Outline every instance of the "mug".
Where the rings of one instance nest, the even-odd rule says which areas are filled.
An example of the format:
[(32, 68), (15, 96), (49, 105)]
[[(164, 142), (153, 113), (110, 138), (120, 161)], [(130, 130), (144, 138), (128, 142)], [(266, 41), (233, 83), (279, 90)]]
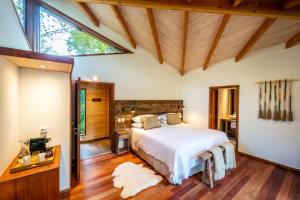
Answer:
[(26, 165), (30, 164), (31, 160), (31, 156), (29, 155), (25, 156), (23, 158), (23, 164)]
[(38, 154), (39, 162), (41, 162), (45, 160), (46, 153), (40, 153)]

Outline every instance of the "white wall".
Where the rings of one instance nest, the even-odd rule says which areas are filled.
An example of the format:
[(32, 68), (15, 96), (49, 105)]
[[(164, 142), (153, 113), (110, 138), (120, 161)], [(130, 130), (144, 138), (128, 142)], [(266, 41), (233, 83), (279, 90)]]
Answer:
[(182, 88), (183, 99), (186, 107), (185, 115), (186, 121), (208, 127), (208, 95), (210, 86), (233, 85), (240, 85), (240, 117), (239, 140), (239, 151), (295, 168), (300, 169), (300, 95), (300, 81), (293, 83), (293, 107), (295, 122), (277, 122), (258, 119), (258, 86), (255, 82), (263, 80), (269, 80), (289, 78), (300, 79), (300, 45), (290, 49), (285, 49), (283, 44), (260, 51), (248, 56), (240, 62), (236, 63), (231, 59), (225, 61), (211, 66), (205, 71), (199, 68), (188, 73), (183, 77)]
[(20, 115), (19, 119), (20, 123), (20, 137), (24, 138), (39, 137), (40, 135), (40, 128), (46, 127), (48, 130), (48, 137), (52, 139), (48, 146), (60, 144), (62, 148), (60, 168), (60, 188), (61, 190), (69, 188), (70, 160), (70, 92), (69, 75), (65, 73), (53, 72), (39, 70), (23, 69), (19, 68), (19, 81)]
[(4, 170), (16, 155), (19, 149), (18, 138), (19, 140), (18, 117), (18, 68), (14, 65), (9, 62), (2, 56), (0, 56), (0, 117), (0, 174), (2, 174)]
[(28, 50), (29, 48), (20, 24), (16, 13), (13, 8), (13, 5), (11, 0), (1, 0), (0, 13), (0, 42), (0, 46)]
[(99, 80), (99, 81), (115, 83), (115, 99), (124, 100), (129, 100), (174, 99), (181, 99), (180, 86), (181, 76), (175, 69), (167, 65), (160, 65), (154, 57), (143, 50), (139, 48), (134, 54), (115, 55), (105, 56), (79, 57), (75, 59), (75, 66), (73, 74), (73, 78), (76, 79), (80, 76), (83, 79), (92, 79), (95, 75)]

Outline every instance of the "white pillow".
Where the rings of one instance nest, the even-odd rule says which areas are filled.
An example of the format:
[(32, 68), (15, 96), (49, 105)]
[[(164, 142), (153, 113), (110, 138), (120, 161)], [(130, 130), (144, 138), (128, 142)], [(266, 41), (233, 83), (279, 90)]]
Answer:
[(159, 121), (161, 126), (163, 127), (168, 126), (170, 125), (167, 123), (167, 121), (162, 120), (164, 121)]
[(137, 128), (143, 128), (143, 123), (132, 123), (131, 126)]
[(155, 115), (153, 114), (146, 114), (142, 115), (139, 115), (132, 118), (132, 122), (133, 121), (137, 123), (142, 123), (142, 118), (149, 117), (151, 117)]
[(167, 124), (167, 119), (161, 118), (158, 119), (160, 124), (163, 125)]
[(158, 118), (159, 121), (162, 126), (168, 125), (167, 120), (167, 114), (177, 114), (175, 113), (166, 113), (159, 115)]
[(162, 114), (158, 116), (158, 119), (161, 120), (167, 120), (167, 114), (165, 113), (166, 114)]

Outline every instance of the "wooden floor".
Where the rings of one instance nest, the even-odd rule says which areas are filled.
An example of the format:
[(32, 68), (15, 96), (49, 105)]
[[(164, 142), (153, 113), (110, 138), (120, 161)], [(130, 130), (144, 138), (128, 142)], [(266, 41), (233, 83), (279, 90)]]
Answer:
[[(133, 198), (138, 200), (149, 199), (157, 200), (170, 199), (186, 199), (190, 200), (197, 199), (214, 199), (218, 200), (235, 199), (247, 200), (251, 199), (262, 200), (266, 199), (273, 200), (282, 200), (287, 199), (296, 200), (300, 200), (300, 175), (290, 171), (259, 161), (246, 157), (238, 156), (238, 166), (235, 170), (228, 172), (226, 178), (221, 181), (211, 190), (205, 185), (200, 182), (200, 173), (191, 177), (180, 186), (170, 185), (165, 178), (160, 184), (143, 191)], [(62, 199), (87, 199), (91, 200), (102, 199), (108, 200), (115, 199), (120, 199), (120, 195), (121, 189), (113, 188), (111, 175), (115, 167), (119, 164), (128, 161), (146, 164), (141, 159), (132, 153), (129, 153), (118, 157), (114, 154), (109, 154), (83, 160), (81, 174), (82, 180), (80, 184), (71, 190), (70, 194), (62, 196)]]
[(95, 140), (87, 142), (81, 143), (80, 146), (80, 158), (83, 159), (89, 158), (94, 156), (107, 153), (111, 153), (111, 144), (109, 139), (98, 139), (100, 140)]

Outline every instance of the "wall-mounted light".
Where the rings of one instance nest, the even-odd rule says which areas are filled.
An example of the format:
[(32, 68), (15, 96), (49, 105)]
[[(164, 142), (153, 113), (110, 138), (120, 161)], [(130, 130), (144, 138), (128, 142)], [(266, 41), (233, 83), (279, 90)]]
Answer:
[(133, 106), (131, 109), (131, 114), (134, 114), (135, 112), (135, 110)]
[(118, 117), (117, 122), (120, 123), (124, 123), (125, 122), (125, 118), (123, 117)]
[(93, 81), (96, 81), (94, 82), (98, 81), (98, 77), (96, 76), (94, 76), (93, 79)]

